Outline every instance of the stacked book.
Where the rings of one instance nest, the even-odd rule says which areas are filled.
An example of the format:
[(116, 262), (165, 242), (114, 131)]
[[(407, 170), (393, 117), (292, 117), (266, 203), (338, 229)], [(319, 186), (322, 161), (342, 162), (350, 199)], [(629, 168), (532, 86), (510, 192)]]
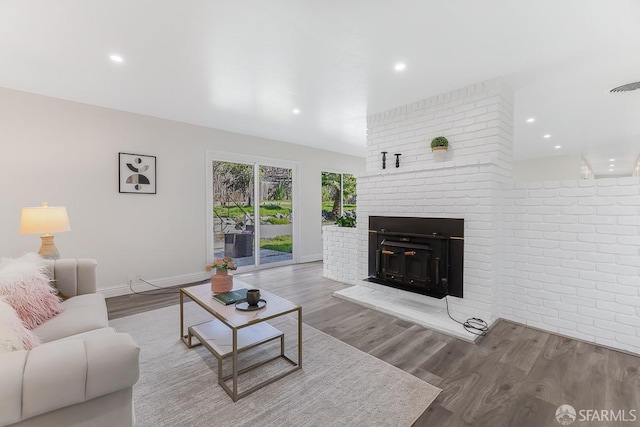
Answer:
[(225, 305), (235, 304), (236, 302), (246, 300), (247, 289), (245, 288), (222, 293), (213, 294), (213, 299)]

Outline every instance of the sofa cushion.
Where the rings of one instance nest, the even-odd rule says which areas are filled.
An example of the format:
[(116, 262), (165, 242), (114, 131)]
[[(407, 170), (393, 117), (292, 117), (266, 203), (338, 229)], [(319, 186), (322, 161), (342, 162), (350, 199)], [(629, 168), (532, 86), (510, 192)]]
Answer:
[(24, 349), (29, 350), (40, 344), (40, 340), (33, 332), (26, 328), (14, 309), (0, 297), (0, 353), (4, 353)]
[(80, 339), (85, 340), (91, 338), (103, 338), (108, 335), (117, 333), (115, 329), (111, 327), (96, 329), (78, 334), (69, 336), (58, 340), (57, 341), (76, 339)]
[(43, 342), (47, 342), (93, 330), (108, 327), (108, 318), (106, 304), (103, 294), (87, 294), (77, 296), (62, 302), (64, 311), (33, 330), (33, 331)]
[(4, 297), (7, 303), (13, 307), (28, 329), (32, 329), (45, 322), (63, 310), (55, 289), (50, 286), (49, 278), (45, 272), (46, 267), (42, 259), (36, 254), (29, 253), (19, 258), (12, 259), (4, 258), (0, 261), (0, 296)]

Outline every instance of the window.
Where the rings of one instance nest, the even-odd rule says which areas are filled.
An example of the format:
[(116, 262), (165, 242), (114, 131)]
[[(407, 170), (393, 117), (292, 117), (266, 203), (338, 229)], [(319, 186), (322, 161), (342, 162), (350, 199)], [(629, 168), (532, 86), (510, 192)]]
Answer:
[(322, 172), (322, 224), (327, 225), (335, 223), (336, 218), (343, 215), (355, 215), (356, 205), (356, 179), (355, 175), (327, 172)]

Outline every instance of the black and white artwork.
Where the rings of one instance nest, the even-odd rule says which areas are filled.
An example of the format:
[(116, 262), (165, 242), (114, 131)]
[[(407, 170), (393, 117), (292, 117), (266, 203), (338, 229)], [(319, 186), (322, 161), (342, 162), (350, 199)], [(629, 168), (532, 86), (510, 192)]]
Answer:
[(156, 194), (156, 157), (154, 156), (126, 153), (119, 153), (119, 193), (126, 193)]

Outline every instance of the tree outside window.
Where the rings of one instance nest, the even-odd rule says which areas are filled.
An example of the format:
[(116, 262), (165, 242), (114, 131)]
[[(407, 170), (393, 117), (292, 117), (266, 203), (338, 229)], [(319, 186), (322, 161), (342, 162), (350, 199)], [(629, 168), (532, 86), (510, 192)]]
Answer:
[(349, 174), (344, 174), (328, 172), (322, 172), (322, 225), (334, 224), (337, 218), (352, 211), (355, 215), (356, 203), (356, 176)]

